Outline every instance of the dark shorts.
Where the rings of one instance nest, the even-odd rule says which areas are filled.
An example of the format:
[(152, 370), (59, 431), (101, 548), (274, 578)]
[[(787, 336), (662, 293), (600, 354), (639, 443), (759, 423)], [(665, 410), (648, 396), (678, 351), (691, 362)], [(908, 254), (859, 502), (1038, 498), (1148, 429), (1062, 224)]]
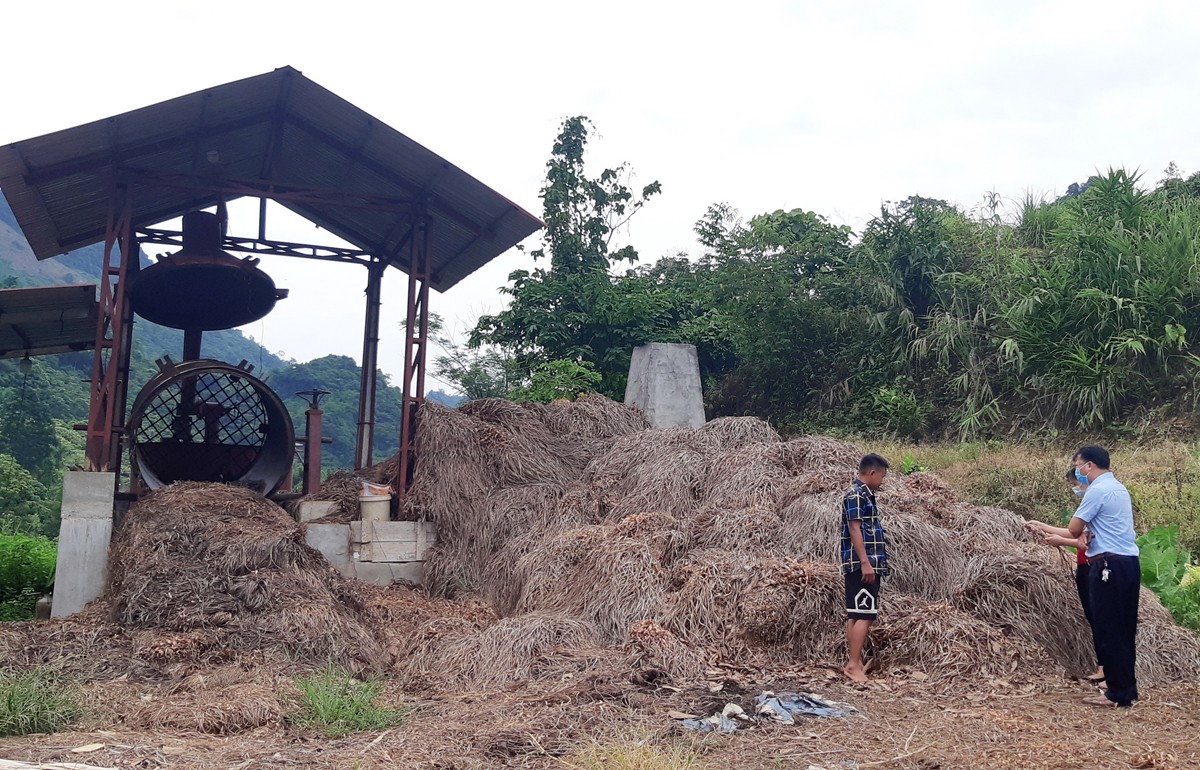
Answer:
[(862, 570), (856, 570), (845, 575), (845, 591), (847, 618), (853, 620), (863, 620), (874, 621), (878, 616), (880, 584), (882, 576), (876, 571), (875, 581), (869, 585), (862, 585)]

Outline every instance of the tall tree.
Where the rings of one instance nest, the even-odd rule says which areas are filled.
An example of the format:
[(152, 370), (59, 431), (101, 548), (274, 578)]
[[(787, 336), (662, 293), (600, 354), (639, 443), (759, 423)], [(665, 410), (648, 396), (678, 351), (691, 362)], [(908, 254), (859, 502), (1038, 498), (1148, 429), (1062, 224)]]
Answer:
[(592, 124), (585, 116), (566, 118), (554, 144), (541, 194), (546, 228), (541, 246), (530, 253), (535, 261), (546, 265), (510, 274), (511, 285), (501, 290), (512, 298), (509, 307), (495, 315), (482, 316), (471, 336), (472, 344), (492, 343), (513, 351), (525, 373), (531, 373), (540, 365), (556, 360), (591, 363), (603, 377), (603, 391), (616, 395), (623, 387), (632, 346), (649, 341), (655, 329), (659, 310), (652, 298), (621, 296), (609, 269), (615, 264), (637, 262), (637, 251), (630, 245), (613, 249), (613, 238), (650, 199), (662, 190), (657, 180), (635, 192), (627, 165), (604, 169), (595, 177), (587, 175), (585, 153)]

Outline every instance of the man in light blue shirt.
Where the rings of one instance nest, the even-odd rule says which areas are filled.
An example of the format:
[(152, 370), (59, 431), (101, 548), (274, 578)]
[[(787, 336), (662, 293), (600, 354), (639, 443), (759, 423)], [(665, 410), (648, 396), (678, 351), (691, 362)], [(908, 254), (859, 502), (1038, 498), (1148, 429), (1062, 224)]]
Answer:
[(1090, 445), (1080, 449), (1073, 458), (1077, 478), (1088, 488), (1067, 528), (1073, 537), (1079, 537), (1086, 527), (1091, 536), (1086, 553), (1089, 564), (1089, 594), (1096, 638), (1103, 657), (1106, 686), (1104, 696), (1084, 699), (1089, 705), (1130, 706), (1138, 697), (1135, 673), (1136, 639), (1140, 575), (1139, 550), (1136, 544), (1131, 500), (1128, 490), (1111, 474), (1109, 453), (1102, 446)]

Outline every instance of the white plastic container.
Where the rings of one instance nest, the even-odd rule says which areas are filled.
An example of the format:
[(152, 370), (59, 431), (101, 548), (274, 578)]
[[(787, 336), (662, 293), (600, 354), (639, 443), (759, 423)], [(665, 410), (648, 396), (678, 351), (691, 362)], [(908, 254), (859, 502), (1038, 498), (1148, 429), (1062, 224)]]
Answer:
[(389, 522), (390, 516), (391, 493), (381, 495), (360, 495), (360, 512), (361, 520), (365, 522)]

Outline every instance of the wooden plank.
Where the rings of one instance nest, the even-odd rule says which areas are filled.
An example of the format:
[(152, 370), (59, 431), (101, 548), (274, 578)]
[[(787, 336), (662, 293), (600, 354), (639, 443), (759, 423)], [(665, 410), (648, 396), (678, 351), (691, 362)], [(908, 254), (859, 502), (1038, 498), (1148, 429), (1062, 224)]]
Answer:
[(436, 529), (432, 522), (399, 521), (395, 522), (371, 522), (355, 521), (350, 523), (352, 543), (388, 542), (393, 543), (412, 543), (433, 544), (436, 540)]
[(377, 562), (409, 562), (422, 560), (424, 553), (418, 553), (417, 542), (385, 542), (380, 541), (362, 544), (360, 551), (360, 561)]

